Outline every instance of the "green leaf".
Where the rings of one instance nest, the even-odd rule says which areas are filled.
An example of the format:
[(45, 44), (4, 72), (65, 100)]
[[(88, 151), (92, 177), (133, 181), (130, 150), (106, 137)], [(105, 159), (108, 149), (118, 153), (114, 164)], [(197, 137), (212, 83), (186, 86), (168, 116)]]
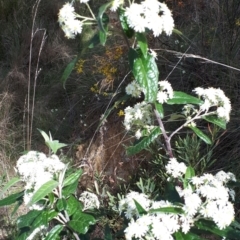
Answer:
[(76, 211), (82, 211), (82, 206), (81, 202), (78, 201), (74, 196), (70, 195), (70, 196), (67, 200), (66, 210), (69, 216), (73, 215)]
[(148, 49), (147, 41), (146, 37), (144, 33), (136, 33), (136, 35), (137, 41), (142, 53), (145, 58), (147, 57)]
[(185, 240), (185, 239), (182, 232), (176, 232), (175, 234), (174, 232), (175, 239), (178, 240)]
[(209, 220), (202, 219), (196, 222), (195, 221), (195, 226), (199, 229), (209, 232), (213, 233), (219, 236), (224, 237), (227, 239), (239, 239), (240, 233), (240, 231), (239, 231), (235, 229), (230, 226), (223, 229), (222, 230), (218, 228), (214, 222)]
[(220, 127), (225, 130), (226, 128), (226, 121), (223, 119), (221, 119), (216, 116), (206, 116), (202, 118), (205, 119), (205, 120), (214, 124)]
[(22, 205), (23, 201), (22, 197), (21, 199), (17, 201), (11, 213), (12, 218), (16, 213), (21, 205)]
[(133, 155), (148, 147), (150, 144), (151, 143), (161, 134), (161, 131), (159, 127), (154, 127), (148, 137), (145, 137), (139, 141), (136, 145), (128, 147), (127, 150), (127, 154), (130, 155), (128, 156)]
[(3, 188), (0, 194), (0, 197), (12, 186), (18, 182), (22, 180), (19, 179), (21, 178), (15, 177), (11, 179)]
[(159, 212), (168, 213), (181, 214), (185, 212), (181, 209), (183, 208), (177, 207), (164, 207), (162, 208), (155, 209), (151, 209), (147, 212), (152, 213), (157, 213)]
[(24, 191), (22, 191), (17, 193), (16, 193), (9, 196), (1, 200), (0, 201), (0, 207), (10, 205), (16, 202), (17, 202), (22, 199), (23, 195), (24, 195)]
[(96, 46), (100, 43), (100, 40), (99, 33), (95, 34), (88, 42), (88, 48), (90, 48), (90, 49), (95, 47)]
[(145, 58), (143, 55), (139, 55), (138, 52), (133, 49), (129, 49), (129, 58), (130, 66), (134, 76), (138, 83), (143, 89), (143, 90), (145, 97), (145, 101), (150, 102), (155, 102), (158, 90), (158, 79), (159, 75), (158, 68), (156, 64), (155, 59), (151, 54), (147, 53), (147, 55)]
[(54, 203), (55, 197), (53, 193), (51, 192), (48, 194), (48, 198), (51, 205)]
[(194, 234), (190, 232), (189, 232), (186, 234), (185, 234), (181, 232), (178, 232), (174, 233), (174, 236), (176, 240), (204, 240), (203, 238), (199, 237), (200, 236)]
[(118, 10), (119, 18), (122, 28), (125, 34), (128, 38), (132, 38), (134, 35), (134, 30), (128, 26), (127, 19), (125, 15), (125, 10), (119, 8)]
[(66, 199), (62, 198), (58, 199), (56, 206), (58, 210), (58, 211), (62, 211), (66, 209), (67, 204)]
[(26, 240), (29, 235), (30, 235), (29, 230), (30, 229), (25, 229), (25, 231), (19, 233), (21, 234), (18, 236), (16, 236), (18, 237), (13, 240)]
[(67, 145), (63, 143), (59, 143), (59, 141), (57, 140), (53, 140), (51, 141), (46, 141), (46, 145), (51, 149), (54, 154), (56, 154), (57, 150), (62, 148), (66, 146), (67, 146)]
[(95, 219), (92, 215), (88, 214), (78, 211), (73, 216), (71, 221), (69, 221), (68, 225), (75, 231), (81, 234), (86, 234), (91, 224), (92, 225), (96, 223)]
[(107, 223), (105, 227), (104, 240), (113, 240), (111, 230), (108, 224)]
[(60, 233), (63, 229), (63, 225), (56, 225), (55, 227), (54, 225), (54, 229), (53, 227), (50, 232), (48, 232), (47, 236), (43, 239), (46, 240), (57, 240)]
[(187, 94), (183, 92), (178, 91), (174, 91), (173, 98), (168, 100), (167, 103), (168, 104), (172, 105), (173, 104), (199, 104), (197, 105), (204, 103), (200, 99)]
[(165, 117), (164, 116), (164, 114), (163, 105), (159, 103), (155, 102), (155, 107), (161, 118)]
[(32, 210), (30, 211), (26, 214), (19, 217), (18, 216), (17, 222), (17, 226), (19, 229), (22, 228), (27, 227), (31, 227), (35, 219), (40, 215), (41, 215), (41, 211), (37, 210)]
[(74, 68), (78, 59), (76, 56), (67, 66), (64, 71), (62, 76), (60, 80), (63, 84), (63, 88), (65, 89), (66, 82)]
[(30, 201), (28, 205), (30, 205), (34, 204), (45, 197), (47, 195), (51, 192), (52, 192), (52, 190), (58, 186), (58, 182), (53, 180), (49, 180), (49, 181), (45, 183), (35, 192)]
[(109, 18), (108, 17), (105, 13), (108, 8), (112, 3), (110, 2), (103, 5), (99, 8), (98, 17), (97, 15), (97, 20), (99, 28), (99, 35), (100, 41), (102, 45), (105, 45), (107, 37), (107, 26), (109, 22)]
[(193, 130), (195, 134), (207, 144), (212, 144), (212, 142), (210, 138), (199, 129), (197, 127), (189, 126), (188, 127)]
[[(39, 129), (37, 129), (41, 134), (43, 137), (46, 143), (47, 142), (48, 142), (52, 140), (51, 137), (48, 136), (43, 130)], [(50, 136), (51, 136), (51, 135), (50, 134)]]
[(195, 176), (195, 172), (193, 168), (190, 166), (189, 166), (186, 171), (185, 176), (186, 179), (189, 179)]
[(193, 168), (190, 166), (189, 166), (186, 171), (184, 179), (184, 188), (187, 188), (189, 182), (189, 178), (190, 179), (195, 176), (195, 172)]
[(47, 220), (48, 222), (52, 220), (52, 219), (58, 215), (58, 213), (53, 209), (48, 210), (46, 211), (47, 215)]
[(51, 149), (54, 154), (56, 154), (57, 150), (66, 146), (67, 146), (67, 145), (63, 143), (59, 143), (59, 141), (57, 140), (53, 140), (51, 134), (52, 133), (49, 133), (49, 137), (43, 130), (39, 129), (37, 130), (40, 132), (44, 139), (47, 146)]
[(43, 210), (42, 212), (41, 210), (41, 214), (35, 218), (31, 226), (33, 229), (34, 227), (34, 229), (39, 227), (40, 226), (45, 225), (45, 227), (48, 223), (48, 215), (47, 211)]
[(178, 192), (177, 192), (174, 184), (170, 182), (167, 182), (165, 188), (165, 199), (171, 202), (176, 202), (181, 203), (182, 201), (182, 200), (179, 195)]
[(139, 214), (139, 215), (146, 214), (147, 214), (147, 211), (134, 199), (133, 198), (136, 207)]
[(67, 198), (70, 194), (75, 194), (76, 191), (78, 186), (78, 180), (76, 180), (76, 181), (69, 185), (63, 188), (62, 191), (63, 196)]
[(65, 179), (63, 183), (63, 185), (64, 187), (70, 185), (74, 183), (79, 179), (83, 172), (83, 171), (84, 170), (80, 169), (70, 175), (66, 178)]

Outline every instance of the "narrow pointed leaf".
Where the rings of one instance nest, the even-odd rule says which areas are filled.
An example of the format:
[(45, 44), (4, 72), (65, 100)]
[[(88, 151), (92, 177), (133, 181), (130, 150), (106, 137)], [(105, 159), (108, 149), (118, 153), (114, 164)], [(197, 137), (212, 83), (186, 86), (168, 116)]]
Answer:
[(10, 205), (22, 199), (23, 195), (24, 195), (24, 191), (22, 191), (17, 193), (16, 193), (9, 196), (1, 200), (0, 201), (0, 207)]
[(51, 180), (49, 181), (44, 184), (35, 192), (30, 201), (28, 205), (30, 205), (34, 204), (43, 198), (51, 192), (52, 192), (52, 190), (58, 186), (58, 182), (53, 180)]
[(18, 182), (22, 180), (19, 179), (21, 178), (15, 177), (11, 179), (3, 188), (0, 194), (0, 197), (11, 187)]
[(42, 130), (41, 129), (37, 129), (41, 134), (43, 137), (45, 141), (46, 142), (50, 141), (50, 139), (48, 135)]
[(74, 183), (79, 179), (83, 172), (82, 168), (81, 170), (80, 168), (79, 170), (73, 173), (66, 178), (65, 179), (63, 183), (64, 188), (65, 187)]
[(128, 38), (132, 38), (134, 35), (134, 30), (128, 26), (127, 19), (125, 15), (125, 11), (122, 9), (117, 10), (119, 11), (119, 19), (123, 30), (125, 34)]
[(202, 238), (197, 235), (190, 232), (189, 232), (186, 234), (183, 233), (179, 231), (175, 233), (174, 232), (174, 236), (176, 240), (206, 240)]
[(68, 79), (74, 68), (76, 64), (78, 58), (76, 56), (67, 66), (64, 71), (62, 76), (60, 80), (63, 84), (64, 90), (65, 88), (67, 79)]
[(109, 18), (106, 13), (105, 13), (107, 9), (108, 9), (111, 4), (111, 2), (110, 2), (101, 6), (99, 9), (97, 20), (99, 28), (99, 38), (102, 45), (105, 45), (107, 38), (107, 34), (108, 28), (107, 26), (109, 22)]
[(159, 103), (155, 102), (155, 107), (161, 118), (165, 117), (164, 116), (164, 112), (163, 105)]
[(138, 212), (140, 215), (145, 214), (147, 214), (147, 211), (134, 199), (133, 199)]
[(144, 33), (136, 33), (136, 36), (138, 44), (141, 50), (143, 55), (146, 59), (147, 56), (148, 48), (147, 40), (146, 37)]
[(187, 94), (183, 92), (178, 91), (174, 91), (174, 93), (173, 98), (168, 100), (167, 103), (168, 104), (172, 105), (173, 104), (199, 104), (197, 105), (204, 103), (200, 99)]
[(214, 124), (220, 127), (225, 130), (226, 128), (226, 121), (223, 119), (221, 119), (216, 116), (206, 116), (202, 118), (205, 119), (205, 120)]
[(159, 212), (168, 213), (181, 214), (185, 212), (181, 209), (183, 208), (177, 207), (162, 207), (164, 208), (152, 209), (147, 212), (151, 213), (155, 213)]
[(147, 148), (161, 133), (161, 131), (159, 127), (155, 127), (155, 129), (154, 127), (148, 137), (145, 137), (141, 139), (138, 143), (133, 146), (128, 147), (127, 150), (127, 154), (129, 155), (133, 155), (141, 151), (142, 150)]
[(189, 126), (189, 128), (193, 130), (195, 134), (207, 144), (212, 144), (212, 142), (210, 138), (199, 129), (196, 127)]
[(240, 233), (238, 230), (234, 229), (230, 226), (223, 229), (222, 230), (218, 228), (214, 222), (207, 220), (202, 219), (195, 223), (195, 224), (198, 228), (203, 230), (208, 231), (217, 235), (223, 237), (227, 239), (239, 239)]

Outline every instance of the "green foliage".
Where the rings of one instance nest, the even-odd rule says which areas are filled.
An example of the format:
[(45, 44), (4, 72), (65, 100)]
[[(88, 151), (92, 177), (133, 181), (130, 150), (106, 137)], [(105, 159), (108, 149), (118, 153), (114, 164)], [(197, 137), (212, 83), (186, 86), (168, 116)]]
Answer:
[(198, 128), (197, 127), (189, 126), (188, 127), (192, 130), (193, 130), (194, 133), (207, 144), (212, 144), (212, 143), (211, 139)]
[(212, 154), (213, 150), (213, 146), (210, 146), (204, 147), (202, 143), (202, 140), (195, 135), (191, 135), (189, 134), (182, 138), (179, 136), (175, 142), (175, 150), (179, 159), (187, 164), (187, 165), (192, 167), (198, 173), (196, 174), (201, 174), (206, 171), (209, 170), (216, 160), (217, 159), (213, 159), (213, 155)]
[(24, 195), (24, 191), (23, 191), (16, 193), (12, 194), (9, 196), (5, 198), (0, 200), (0, 207), (10, 205), (21, 200), (22, 196)]
[(36, 203), (40, 200), (44, 198), (47, 195), (54, 189), (58, 186), (58, 182), (53, 180), (49, 180), (49, 181), (43, 184), (34, 194), (31, 199), (29, 203), (29, 205), (32, 205)]
[(100, 43), (103, 45), (105, 45), (107, 39), (109, 18), (108, 18), (107, 14), (105, 14), (106, 11), (111, 4), (111, 2), (110, 2), (101, 6), (99, 9), (97, 20), (99, 28), (99, 35)]
[(44, 137), (45, 143), (54, 154), (56, 154), (59, 148), (60, 149), (68, 145), (62, 143), (61, 142), (60, 144), (58, 140), (53, 140), (50, 132), (49, 135), (49, 136), (43, 131), (39, 129), (38, 129), (39, 131), (42, 135)]
[(63, 83), (63, 87), (65, 88), (67, 79), (68, 79), (74, 68), (78, 59), (76, 56), (69, 64), (68, 62), (68, 64), (64, 71), (60, 81)]
[(151, 54), (147, 53), (144, 52), (146, 52), (147, 46), (145, 42), (144, 41), (143, 37), (141, 37), (141, 50), (146, 54), (146, 58), (143, 54), (141, 54), (137, 51), (131, 48), (129, 51), (129, 60), (131, 69), (134, 76), (139, 85), (143, 88), (143, 90), (145, 97), (145, 101), (150, 102), (155, 102), (158, 90), (158, 82), (159, 74), (155, 59)]
[(169, 99), (167, 102), (167, 104), (196, 104), (201, 104), (203, 103), (202, 100), (199, 99), (183, 92), (178, 91), (174, 91), (174, 93), (173, 98)]
[(137, 142), (134, 146), (131, 146), (127, 148), (127, 154), (129, 155), (133, 155), (148, 147), (161, 133), (161, 131), (159, 127), (156, 127), (152, 129), (150, 134), (146, 137), (144, 137)]

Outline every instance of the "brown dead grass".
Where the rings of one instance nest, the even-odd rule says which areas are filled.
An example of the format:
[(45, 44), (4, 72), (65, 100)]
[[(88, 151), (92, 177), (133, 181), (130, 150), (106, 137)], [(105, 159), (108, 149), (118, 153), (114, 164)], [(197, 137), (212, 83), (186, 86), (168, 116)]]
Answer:
[(83, 144), (79, 144), (76, 154), (76, 164), (79, 166), (83, 165), (85, 170), (87, 174), (85, 180), (81, 178), (81, 184), (85, 185), (86, 184), (89, 188), (93, 183), (95, 173), (96, 174), (103, 176), (107, 183), (113, 188), (117, 187), (120, 183), (125, 181), (129, 182), (132, 178), (136, 174), (142, 163), (146, 160), (150, 158), (150, 154), (144, 151), (140, 154), (132, 156), (127, 156), (126, 153), (125, 145), (128, 146), (132, 145), (133, 138), (132, 138), (127, 135), (120, 119), (116, 121), (114, 118), (110, 118), (106, 124), (100, 128), (99, 132), (94, 139), (92, 139)]

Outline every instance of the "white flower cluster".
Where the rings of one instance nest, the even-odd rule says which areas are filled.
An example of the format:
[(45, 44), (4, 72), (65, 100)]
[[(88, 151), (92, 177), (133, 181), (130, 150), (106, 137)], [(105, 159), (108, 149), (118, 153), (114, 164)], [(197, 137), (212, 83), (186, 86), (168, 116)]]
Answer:
[(127, 94), (132, 96), (133, 97), (137, 98), (140, 97), (142, 90), (142, 89), (138, 83), (136, 82), (138, 81), (134, 81), (130, 83), (126, 86), (126, 90), (125, 88)]
[(167, 201), (153, 201), (148, 198), (145, 194), (134, 192), (130, 192), (132, 193), (127, 194), (126, 198), (122, 199), (119, 203), (119, 211), (125, 213), (126, 218), (130, 220), (129, 226), (125, 229), (125, 236), (126, 240), (137, 239), (148, 239), (173, 240), (172, 234), (180, 230), (182, 221), (181, 216), (176, 214), (159, 212), (149, 213), (143, 216), (139, 216), (134, 200), (136, 201), (147, 211), (154, 209), (162, 208), (167, 207), (174, 207), (174, 205)]
[[(58, 21), (61, 27), (64, 32), (66, 37), (70, 39), (74, 39), (77, 34), (82, 32), (82, 27), (83, 23), (79, 20), (76, 19), (77, 13), (76, 15), (75, 10), (71, 3), (66, 3), (60, 10), (58, 16)], [(85, 1), (82, 0), (81, 2), (89, 2), (85, 0)]]
[(88, 3), (90, 1), (88, 0), (80, 0), (80, 3)]
[(211, 88), (205, 89), (198, 87), (193, 90), (196, 94), (204, 100), (204, 102), (200, 107), (200, 109), (204, 111), (208, 111), (210, 107), (217, 107), (216, 113), (218, 117), (223, 119), (227, 121), (228, 122), (230, 118), (231, 106), (231, 104), (229, 98), (225, 96), (224, 92), (220, 89)]
[[(231, 190), (225, 186), (228, 181), (236, 181), (234, 174), (221, 171), (216, 174), (217, 175), (208, 174), (198, 177), (196, 176), (188, 179), (188, 186), (184, 189), (179, 186), (175, 187), (180, 197), (183, 199), (184, 203), (179, 205), (175, 205), (167, 201), (156, 201), (150, 200), (148, 196), (142, 193), (134, 192), (130, 192), (124, 199), (120, 200), (118, 209), (120, 213), (124, 213), (125, 217), (130, 221), (124, 232), (127, 240), (134, 239), (148, 239), (173, 240), (173, 234), (180, 230), (184, 233), (187, 234), (195, 222), (202, 218), (211, 220), (216, 224), (219, 229), (223, 229), (231, 224), (235, 216), (233, 205), (229, 200), (229, 197)], [(186, 173), (186, 168), (185, 164), (177, 162), (175, 158), (171, 158), (167, 166), (167, 171), (173, 178), (178, 178)], [(169, 213), (159, 212), (155, 209), (163, 208), (165, 207), (176, 207), (182, 210), (182, 213)], [(148, 213), (140, 215), (137, 209), (136, 202), (141, 205), (141, 207)]]
[(152, 117), (151, 116), (152, 112), (152, 108), (151, 105), (143, 101), (143, 102), (135, 104), (133, 107), (127, 106), (129, 107), (125, 108), (124, 113), (125, 118), (124, 119), (124, 125), (127, 131), (128, 130), (136, 130), (135, 136), (138, 140), (142, 135), (141, 130), (144, 129), (151, 130)]
[(183, 162), (179, 163), (176, 159), (177, 158), (170, 158), (170, 159), (167, 165), (166, 166), (167, 173), (173, 177), (174, 178), (178, 178), (183, 176), (186, 172), (187, 168), (185, 164)]
[(121, 6), (124, 2), (124, 0), (113, 0), (111, 6), (110, 10), (114, 12), (120, 7), (120, 4)]
[(156, 37), (160, 35), (163, 31), (168, 35), (172, 33), (174, 26), (174, 20), (173, 20), (171, 12), (165, 3), (160, 3), (159, 1), (155, 0), (146, 0), (139, 3), (141, 4), (136, 3), (132, 3), (129, 7), (126, 8), (125, 15), (127, 19), (128, 25), (132, 28), (137, 32), (145, 32), (146, 28), (153, 31), (154, 36)]
[(157, 84), (159, 85), (159, 90), (157, 94), (157, 100), (159, 103), (163, 103), (167, 101), (169, 99), (173, 98), (173, 89), (171, 85), (168, 81), (164, 80), (165, 81), (161, 81)]
[(49, 157), (42, 153), (34, 151), (30, 151), (25, 155), (21, 156), (17, 162), (16, 167), (16, 169), (20, 176), (22, 181), (26, 182), (25, 188), (24, 203), (27, 205), (35, 191), (48, 181), (54, 178), (56, 174), (60, 172), (65, 168), (65, 164), (61, 162), (57, 156), (56, 155), (52, 155)]
[(100, 206), (100, 203), (97, 196), (93, 193), (86, 191), (84, 191), (80, 196), (79, 200), (83, 203), (84, 206), (83, 211), (89, 209), (97, 208), (97, 210)]
[[(194, 218), (205, 218), (213, 220), (220, 229), (222, 229), (230, 225), (234, 218), (234, 211), (233, 204), (229, 200), (229, 195), (234, 195), (234, 191), (227, 188), (225, 185), (228, 181), (236, 181), (234, 174), (230, 173), (226, 173), (223, 171), (219, 171), (216, 175), (208, 174), (204, 174), (203, 176), (199, 177), (196, 176), (189, 179), (189, 186), (184, 189), (177, 187), (176, 188), (179, 194), (184, 200), (184, 204), (183, 209), (188, 219), (188, 225), (185, 226), (185, 231), (190, 228), (193, 221), (194, 223)], [(184, 163), (178, 163), (176, 159), (172, 157), (166, 167), (168, 175), (169, 174), (174, 178), (178, 178), (185, 174), (187, 169)]]

